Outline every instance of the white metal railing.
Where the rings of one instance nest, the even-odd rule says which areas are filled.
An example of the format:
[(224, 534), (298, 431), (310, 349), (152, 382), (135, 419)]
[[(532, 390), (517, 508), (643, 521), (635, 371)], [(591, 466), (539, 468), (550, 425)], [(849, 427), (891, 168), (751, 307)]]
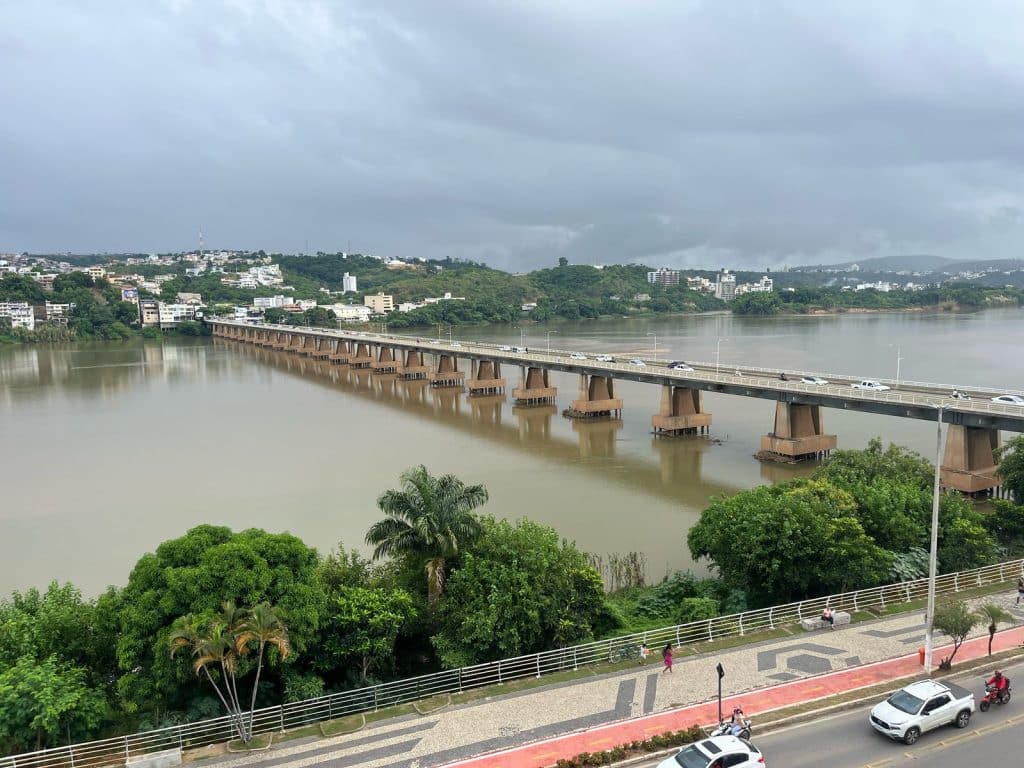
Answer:
[[(578, 668), (582, 666), (615, 661), (628, 649), (632, 654), (642, 642), (654, 647), (666, 642), (681, 645), (755, 633), (798, 622), (802, 618), (819, 616), (824, 606), (852, 612), (925, 598), (928, 580), (921, 579), (832, 595), (587, 643), (574, 646), (369, 686), (257, 710), (254, 715), (253, 734), (275, 732), (368, 711), (372, 711), (440, 694), (446, 694)], [(169, 749), (188, 749), (233, 739), (234, 730), (230, 717), (222, 717), (139, 733), (0, 758), (0, 768), (90, 768), (125, 764), (128, 759)], [(1018, 559), (958, 573), (944, 574), (937, 578), (937, 594), (949, 594), (987, 585), (1011, 582), (1024, 573), (1024, 560)]]

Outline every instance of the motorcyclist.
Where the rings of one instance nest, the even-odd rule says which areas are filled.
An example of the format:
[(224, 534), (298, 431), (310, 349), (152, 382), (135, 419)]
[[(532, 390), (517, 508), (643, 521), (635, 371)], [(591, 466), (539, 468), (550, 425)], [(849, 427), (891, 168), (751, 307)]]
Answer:
[(737, 737), (743, 730), (745, 726), (745, 718), (743, 710), (738, 706), (733, 709), (729, 723), (730, 727), (730, 734)]
[(987, 681), (986, 685), (1001, 693), (1009, 687), (1009, 680), (997, 668), (994, 672), (993, 677)]

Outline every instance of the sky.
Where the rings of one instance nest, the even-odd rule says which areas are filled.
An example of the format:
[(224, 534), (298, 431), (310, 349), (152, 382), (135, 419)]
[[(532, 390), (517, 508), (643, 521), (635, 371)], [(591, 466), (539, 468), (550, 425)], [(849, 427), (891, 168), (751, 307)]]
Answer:
[(82, 2), (0, 0), (0, 252), (158, 252), (194, 249), (201, 228), (206, 247), (294, 252), (355, 251), (393, 257), (469, 258), (516, 271), (568, 261), (595, 264), (640, 262), (655, 266), (762, 268), (924, 252), (959, 259), (1024, 256), (1024, 5), (1017, 0), (799, 0), (623, 0), (302, 2), (298, 0), (102, 0)]

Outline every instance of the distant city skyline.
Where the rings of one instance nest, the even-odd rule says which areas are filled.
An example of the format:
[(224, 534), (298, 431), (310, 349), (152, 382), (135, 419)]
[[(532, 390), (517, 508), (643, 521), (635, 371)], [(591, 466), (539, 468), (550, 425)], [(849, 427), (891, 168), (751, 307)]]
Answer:
[(848, 262), (909, 252), (959, 259), (1016, 258), (1024, 245), (1024, 86), (1017, 53), (1024, 8), (1008, 0), (946, 5), (920, 1), (744, 4), (676, 0), (630, 5), (600, 2), (485, 4), (460, 0), (439, 3), (226, 1), (82, 4), (54, 1), (0, 6), (0, 91), (6, 115), (0, 134), (0, 252), (168, 252), (196, 246), (201, 227), (205, 248), (261, 248), (278, 252), (361, 251), (403, 257), (466, 258), (521, 272), (568, 258), (571, 263), (638, 263), (676, 268), (759, 268)]

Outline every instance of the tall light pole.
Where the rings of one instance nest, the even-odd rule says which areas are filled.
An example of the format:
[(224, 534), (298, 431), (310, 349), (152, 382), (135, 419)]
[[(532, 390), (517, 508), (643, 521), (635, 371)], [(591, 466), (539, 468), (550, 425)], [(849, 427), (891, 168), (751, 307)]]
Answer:
[(547, 352), (550, 353), (550, 338), (552, 333), (557, 333), (557, 330), (548, 330), (547, 332), (546, 330), (547, 340)]
[(657, 336), (654, 332), (649, 332), (645, 335), (653, 337), (653, 356), (655, 361), (657, 361)]
[(897, 357), (896, 380), (896, 388), (898, 389), (900, 385), (900, 380), (901, 364), (904, 358), (902, 358), (901, 353), (901, 345), (897, 345)]
[(438, 332), (437, 339), (439, 343), (441, 339), (441, 332), (442, 326), (443, 324), (439, 322), (440, 323), (437, 323), (438, 328)]
[(728, 341), (728, 338), (723, 338), (719, 337), (716, 344), (716, 375), (719, 371), (720, 357), (720, 346), (723, 341)]
[(452, 342), (452, 334), (453, 326), (449, 326), (448, 333), (448, 340), (449, 346)]
[(937, 409), (937, 439), (933, 494), (929, 565), (928, 593), (927, 598), (924, 666), (925, 673), (930, 676), (932, 671), (933, 630), (936, 584), (937, 560), (937, 542), (939, 511), (941, 475), (941, 467), (944, 456), (944, 448), (945, 444), (942, 438), (942, 428), (943, 406), (939, 405)]
[(525, 347), (525, 329), (521, 326), (517, 328), (520, 330), (520, 347)]

